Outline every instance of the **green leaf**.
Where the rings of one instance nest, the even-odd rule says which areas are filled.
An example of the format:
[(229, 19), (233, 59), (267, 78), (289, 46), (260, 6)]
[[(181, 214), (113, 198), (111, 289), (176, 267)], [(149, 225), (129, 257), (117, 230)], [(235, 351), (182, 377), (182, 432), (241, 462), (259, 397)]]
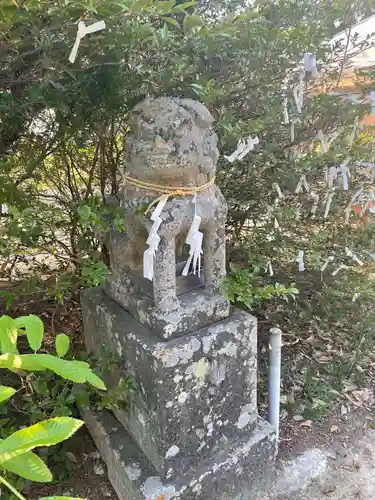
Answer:
[(162, 42), (166, 42), (168, 39), (169, 35), (169, 31), (167, 23), (164, 23), (164, 24), (163, 28), (159, 30), (160, 38)]
[(57, 496), (48, 496), (50, 497), (45, 497), (38, 499), (41, 500), (86, 500), (88, 499), (75, 497)]
[(0, 403), (7, 400), (8, 399), (16, 393), (16, 390), (10, 387), (2, 386), (0, 386)]
[(92, 371), (90, 371), (90, 372), (87, 376), (86, 381), (91, 385), (101, 390), (106, 390), (106, 387), (102, 380)]
[(184, 27), (186, 30), (190, 30), (192, 28), (199, 27), (201, 26), (203, 21), (201, 17), (197, 15), (187, 15), (189, 16), (185, 16), (183, 23)]
[(0, 465), (13, 458), (21, 455), (37, 447), (51, 446), (67, 439), (83, 425), (83, 421), (67, 417), (59, 417), (49, 420), (43, 421), (34, 425), (20, 430), (14, 433), (0, 443)]
[(85, 205), (78, 207), (77, 211), (82, 223), (87, 224), (87, 223), (90, 219), (91, 215), (91, 210), (89, 206)]
[[(8, 471), (29, 480), (39, 482), (52, 482), (53, 477), (50, 471), (41, 458), (32, 452), (30, 451), (9, 460), (3, 463), (1, 467)], [(1, 443), (4, 440), (0, 440)]]
[(160, 14), (166, 14), (170, 12), (173, 7), (175, 3), (175, 0), (166, 0), (162, 1), (154, 1), (152, 5), (157, 11)]
[(15, 322), (15, 320), (8, 316), (4, 315), (0, 318), (0, 353), (18, 353), (17, 348), (18, 332), (17, 325)]
[(87, 382), (101, 390), (107, 390), (104, 384), (92, 371), (88, 363), (74, 360), (69, 361), (47, 354), (33, 354), (21, 355), (5, 354), (0, 356), (0, 368), (14, 370), (37, 371), (43, 371), (47, 369), (68, 380), (78, 383), (83, 383)]
[(44, 326), (42, 320), (38, 316), (32, 315), (27, 316), (23, 316), (19, 317), (14, 320), (19, 328), (25, 329), (27, 338), (30, 346), (35, 352), (39, 350), (41, 346), (43, 340), (44, 330)]
[(57, 355), (61, 358), (65, 356), (69, 350), (70, 340), (68, 336), (64, 334), (58, 334), (56, 338), (56, 349)]
[(180, 26), (177, 20), (171, 17), (163, 17), (163, 20), (172, 25), (180, 27), (178, 26)]

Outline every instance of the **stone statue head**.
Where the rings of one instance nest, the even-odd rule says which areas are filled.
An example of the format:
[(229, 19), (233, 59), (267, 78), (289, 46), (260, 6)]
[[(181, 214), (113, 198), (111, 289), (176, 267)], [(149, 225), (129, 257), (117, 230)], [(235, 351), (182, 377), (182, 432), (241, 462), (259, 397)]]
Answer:
[(205, 106), (198, 102), (188, 99), (163, 97), (144, 101), (136, 106), (133, 111), (129, 123), (130, 129), (126, 136), (125, 153), (126, 173), (143, 181), (170, 186), (196, 186), (205, 183), (215, 175), (216, 165), (218, 159), (217, 138), (212, 126), (213, 118)]

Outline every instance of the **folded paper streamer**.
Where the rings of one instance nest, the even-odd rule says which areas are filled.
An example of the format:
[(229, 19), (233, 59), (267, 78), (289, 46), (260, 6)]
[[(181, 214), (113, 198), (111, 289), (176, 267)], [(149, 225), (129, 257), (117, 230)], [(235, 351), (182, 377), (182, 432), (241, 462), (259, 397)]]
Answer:
[(78, 28), (75, 42), (71, 51), (69, 58), (69, 63), (74, 63), (77, 56), (78, 51), (81, 41), (86, 35), (94, 33), (103, 30), (106, 26), (104, 21), (99, 21), (93, 24), (86, 26), (84, 21), (78, 21)]
[(189, 232), (187, 236), (186, 242), (190, 247), (189, 253), (189, 257), (181, 274), (186, 277), (189, 272), (190, 267), (192, 264), (192, 270), (194, 275), (198, 274), (198, 277), (200, 277), (201, 265), (201, 256), (203, 253), (202, 247), (203, 237), (203, 233), (199, 231), (201, 221), (201, 217), (197, 215), (196, 210), (196, 197), (194, 197), (193, 202), (195, 206), (195, 212), (192, 224), (190, 228)]
[(162, 221), (160, 215), (168, 199), (168, 195), (164, 195), (160, 198), (159, 202), (151, 216), (151, 220), (155, 222), (152, 226), (146, 243), (149, 247), (144, 253), (143, 260), (144, 277), (151, 281), (153, 280), (154, 268), (154, 262), (155, 254), (158, 248), (160, 242), (160, 238), (157, 233), (158, 230)]
[(296, 260), (297, 263), (298, 261), (299, 267), (299, 272), (301, 272), (305, 271), (304, 258), (304, 250), (299, 250), (298, 256)]
[[(151, 228), (147, 242), (149, 247), (144, 253), (144, 277), (152, 281), (153, 279), (154, 258), (160, 242), (160, 238), (157, 233), (162, 221), (160, 215), (168, 199), (172, 196), (194, 196), (193, 201), (196, 205), (196, 194), (205, 191), (215, 184), (215, 177), (204, 184), (197, 186), (188, 187), (180, 186), (168, 186), (156, 184), (140, 180), (127, 174), (123, 173), (123, 181), (136, 189), (140, 189), (148, 192), (163, 193), (149, 205), (144, 215), (146, 215), (153, 206), (157, 205), (150, 218), (155, 222)], [(201, 252), (198, 252), (198, 245), (202, 246), (201, 233), (198, 231), (201, 218), (197, 216), (195, 207), (195, 216), (192, 223), (191, 229), (189, 232), (191, 244), (193, 248), (192, 259), (196, 270), (198, 264), (200, 273), (200, 266)]]
[(237, 145), (237, 149), (229, 156), (224, 155), (224, 158), (231, 163), (232, 163), (237, 160), (242, 160), (248, 153), (254, 149), (255, 145), (259, 145), (259, 139), (256, 135), (253, 139), (250, 135), (246, 140), (246, 143), (242, 138), (238, 141)]

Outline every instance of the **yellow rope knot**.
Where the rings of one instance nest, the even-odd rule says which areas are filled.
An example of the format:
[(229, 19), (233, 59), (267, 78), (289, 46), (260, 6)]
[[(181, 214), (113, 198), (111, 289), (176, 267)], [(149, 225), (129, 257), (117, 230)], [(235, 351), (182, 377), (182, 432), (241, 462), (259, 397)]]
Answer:
[(143, 181), (125, 174), (123, 177), (124, 182), (127, 184), (143, 190), (154, 192), (161, 194), (162, 195), (157, 198), (150, 204), (145, 212), (145, 216), (153, 206), (161, 200), (162, 196), (167, 196), (168, 198), (174, 196), (182, 196), (182, 197), (196, 194), (205, 191), (215, 183), (215, 176), (209, 181), (202, 185), (198, 186), (187, 187), (175, 186), (169, 186), (161, 185)]

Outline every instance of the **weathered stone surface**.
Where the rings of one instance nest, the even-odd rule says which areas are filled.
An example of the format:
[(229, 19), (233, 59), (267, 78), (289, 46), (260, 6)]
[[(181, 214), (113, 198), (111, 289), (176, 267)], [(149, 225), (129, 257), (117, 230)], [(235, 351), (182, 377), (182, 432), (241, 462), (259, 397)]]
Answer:
[(161, 311), (155, 308), (153, 300), (147, 295), (136, 290), (129, 282), (125, 275), (119, 276), (117, 282), (113, 279), (105, 285), (105, 290), (110, 297), (131, 313), (131, 315), (163, 340), (176, 338), (226, 318), (230, 315), (230, 305), (228, 300), (219, 295), (212, 295), (204, 289), (191, 290), (183, 294), (179, 298), (179, 309), (168, 311)]
[(173, 480), (161, 478), (130, 437), (109, 412), (96, 413), (83, 409), (83, 416), (91, 434), (108, 468), (109, 478), (120, 500), (173, 500), (250, 500), (264, 473), (268, 473), (276, 453), (276, 441), (274, 431), (267, 422), (260, 420), (256, 430), (231, 445), (222, 446), (207, 460), (177, 476)]
[(199, 330), (187, 336), (166, 342), (159, 342), (153, 335), (99, 289), (85, 291), (82, 296), (86, 346), (95, 353), (103, 342), (122, 360), (128, 374), (133, 376), (140, 388), (132, 396), (129, 412), (116, 411), (116, 415), (135, 440), (162, 477), (167, 477), (170, 469), (181, 472), (211, 456), (215, 449), (222, 447), (246, 435), (255, 428), (257, 419), (256, 394), (256, 318), (244, 312), (237, 311), (229, 318)]
[[(131, 129), (126, 135), (125, 156), (126, 174), (141, 181), (165, 186), (167, 190), (174, 187), (197, 187), (205, 184), (214, 178), (218, 156), (217, 139), (212, 127), (212, 118), (205, 106), (193, 100), (163, 97), (144, 101), (135, 107), (129, 124)], [(154, 305), (159, 314), (178, 310), (180, 306), (176, 291), (175, 263), (177, 247), (182, 245), (191, 226), (195, 213), (201, 217), (200, 229), (204, 235), (203, 241), (204, 251), (203, 256), (204, 286), (208, 293), (217, 294), (220, 279), (225, 273), (225, 223), (227, 212), (226, 202), (217, 186), (212, 185), (206, 189), (196, 194), (193, 204), (193, 195), (185, 196), (175, 195), (166, 203), (160, 216), (163, 220), (157, 232), (161, 239), (155, 256), (153, 285)], [(148, 216), (139, 215), (138, 208), (155, 200), (162, 194), (124, 183), (120, 203), (124, 209), (126, 230), (124, 234), (111, 229), (108, 234), (107, 245), (109, 249), (112, 274), (106, 291), (117, 301), (120, 292), (124, 301), (134, 290), (134, 279), (130, 289), (126, 287), (128, 277), (137, 272), (141, 275), (143, 266), (143, 253), (147, 249), (146, 240), (153, 223)]]

